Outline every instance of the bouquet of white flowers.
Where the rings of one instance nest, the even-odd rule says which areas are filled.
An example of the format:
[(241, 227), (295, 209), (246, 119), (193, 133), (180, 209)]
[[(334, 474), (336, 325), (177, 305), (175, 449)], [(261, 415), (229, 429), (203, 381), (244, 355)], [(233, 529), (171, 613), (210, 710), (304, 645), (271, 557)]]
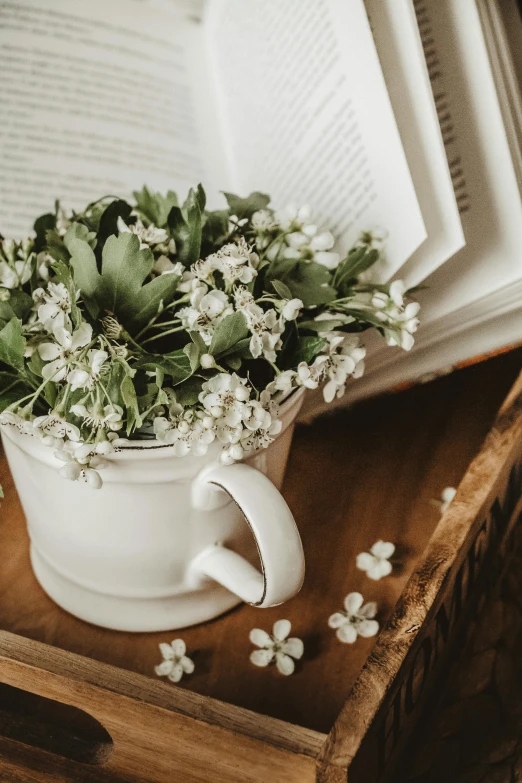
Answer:
[(342, 259), (334, 250), (334, 235), (315, 225), (307, 208), (273, 211), (268, 196), (256, 192), (243, 199), (227, 193), (228, 210), (206, 211), (204, 190), (199, 185), (180, 206), (173, 191), (164, 196), (144, 190), (135, 193), (134, 205), (110, 196), (89, 205), (82, 213), (66, 215), (57, 204), (55, 213), (37, 218), (34, 237), (18, 242), (4, 239), (0, 244), (0, 421), (42, 439), (63, 463), (60, 473), (71, 480), (85, 479), (92, 487), (100, 487), (104, 457), (128, 439), (155, 439), (172, 446), (175, 455), (202, 455), (215, 439), (222, 445), (221, 458), (225, 464), (242, 459), (245, 454), (268, 445), (279, 431), (278, 404), (300, 387), (316, 388), (322, 383), (327, 402), (343, 394), (347, 380), (363, 374), (365, 350), (360, 343), (360, 333), (372, 326), (391, 344), (410, 350), (417, 325), (418, 303), (404, 303), (404, 287), (399, 280), (385, 286), (364, 282), (362, 276), (379, 258), (379, 238), (368, 232)]

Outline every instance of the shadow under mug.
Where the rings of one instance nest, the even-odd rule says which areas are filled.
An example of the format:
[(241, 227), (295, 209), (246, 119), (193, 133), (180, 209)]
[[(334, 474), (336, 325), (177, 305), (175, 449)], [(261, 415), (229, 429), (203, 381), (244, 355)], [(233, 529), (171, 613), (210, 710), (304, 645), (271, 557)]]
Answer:
[(111, 629), (140, 632), (170, 630), (200, 623), (215, 617), (243, 601), (263, 608), (280, 604), (299, 592), (304, 576), (304, 557), (300, 537), (292, 515), (280, 492), (296, 419), (302, 402), (303, 390), (296, 391), (280, 408), (282, 431), (269, 447), (251, 454), (241, 463), (225, 466), (218, 462), (220, 446), (214, 442), (205, 456), (176, 457), (171, 447), (152, 442), (134, 443), (107, 457), (109, 465), (103, 472), (104, 486), (97, 492), (84, 483), (64, 480), (57, 473), (61, 464), (47, 446), (9, 424), (1, 427), (3, 445), (26, 516), (31, 543), (31, 563), (40, 585), (57, 604), (80, 619)]

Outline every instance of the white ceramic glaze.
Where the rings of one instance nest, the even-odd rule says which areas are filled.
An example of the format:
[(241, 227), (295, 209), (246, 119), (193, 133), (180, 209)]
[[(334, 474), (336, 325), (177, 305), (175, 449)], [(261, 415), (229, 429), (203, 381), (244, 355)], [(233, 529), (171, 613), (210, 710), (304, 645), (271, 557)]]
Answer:
[(97, 492), (84, 483), (64, 480), (58, 474), (59, 463), (52, 451), (32, 436), (21, 434), (14, 425), (1, 427), (3, 444), (28, 522), (33, 570), (43, 588), (60, 606), (82, 619), (111, 629), (133, 631), (158, 631), (186, 627), (217, 616), (243, 600), (261, 607), (278, 605), (299, 591), (304, 577), (304, 559), (300, 538), (292, 515), (280, 493), (295, 422), (303, 398), (300, 391), (281, 407), (282, 431), (268, 449), (258, 451), (242, 463), (223, 467), (217, 460), (219, 445), (213, 443), (206, 456), (175, 458), (170, 447), (148, 442), (108, 455), (109, 466), (103, 471), (104, 487)]

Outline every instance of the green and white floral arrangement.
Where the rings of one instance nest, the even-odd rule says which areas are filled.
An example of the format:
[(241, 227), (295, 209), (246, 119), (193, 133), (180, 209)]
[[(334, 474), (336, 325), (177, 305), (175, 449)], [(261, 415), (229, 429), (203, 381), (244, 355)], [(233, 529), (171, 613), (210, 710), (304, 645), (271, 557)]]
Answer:
[(343, 395), (348, 378), (357, 378), (363, 374), (365, 351), (360, 342), (360, 333), (373, 326), (391, 346), (412, 347), (419, 304), (405, 301), (405, 287), (399, 280), (386, 285), (364, 282), (368, 270), (379, 260), (382, 237), (368, 232), (343, 258), (336, 252), (333, 234), (315, 225), (307, 208), (273, 211), (265, 194), (255, 193), (244, 199), (225, 193), (229, 209), (208, 212), (203, 187), (197, 186), (181, 206), (173, 191), (164, 196), (145, 189), (135, 193), (134, 205), (112, 196), (100, 199), (80, 213), (65, 214), (60, 208), (35, 220), (35, 236), (19, 241), (3, 239), (0, 244), (0, 422), (42, 439), (62, 462), (61, 476), (100, 488), (104, 457), (131, 439), (153, 439), (171, 446), (177, 456), (204, 454), (214, 440), (222, 444), (220, 459), (227, 464), (269, 444), (281, 429), (277, 406), (299, 387), (314, 389), (321, 385), (326, 402)]

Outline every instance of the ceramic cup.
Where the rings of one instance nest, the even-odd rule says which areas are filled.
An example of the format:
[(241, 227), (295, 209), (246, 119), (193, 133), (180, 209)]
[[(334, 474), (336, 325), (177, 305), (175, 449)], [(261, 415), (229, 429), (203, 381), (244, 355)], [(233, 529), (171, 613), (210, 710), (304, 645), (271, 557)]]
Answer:
[(270, 446), (251, 455), (243, 462), (224, 467), (218, 460), (220, 446), (213, 443), (204, 457), (175, 457), (170, 447), (151, 442), (133, 444), (107, 457), (109, 464), (103, 472), (103, 489), (94, 491), (86, 483), (63, 480), (56, 470), (63, 464), (39, 440), (9, 425), (1, 427), (4, 448), (27, 519), (31, 545), (31, 562), (40, 585), (57, 604), (79, 618), (104, 627), (135, 632), (169, 630), (200, 623), (221, 614), (242, 601), (261, 607), (278, 605), (299, 592), (304, 576), (304, 559), (300, 538), (292, 515), (280, 493), (296, 417), (303, 399), (300, 390), (281, 406), (282, 431)]

